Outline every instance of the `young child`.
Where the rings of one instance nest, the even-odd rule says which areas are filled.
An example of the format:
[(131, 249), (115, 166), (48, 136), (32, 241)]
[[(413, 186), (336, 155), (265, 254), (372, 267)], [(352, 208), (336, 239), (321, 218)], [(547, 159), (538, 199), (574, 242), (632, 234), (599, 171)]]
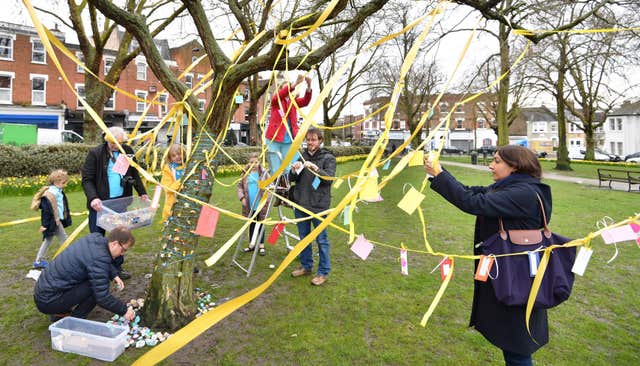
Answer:
[[(183, 164), (183, 159), (185, 155), (184, 149), (181, 144), (173, 144), (168, 150), (166, 157), (166, 161), (163, 167), (162, 172), (161, 185), (170, 187), (175, 190), (179, 189), (181, 184), (180, 179), (184, 173), (185, 168)], [(162, 216), (163, 223), (170, 217), (172, 207), (176, 200), (176, 194), (165, 190), (166, 196)]]
[[(258, 207), (260, 195), (264, 192), (259, 189), (258, 180), (267, 178), (269, 175), (265, 168), (260, 165), (258, 153), (251, 153), (249, 157), (249, 163), (244, 167), (245, 174), (241, 181), (237, 184), (237, 195), (242, 205), (242, 215), (249, 218), (253, 212)], [(259, 254), (263, 256), (266, 254), (264, 246), (264, 229), (259, 242)], [(260, 221), (265, 219), (268, 208), (266, 204), (259, 213), (255, 220)], [(256, 223), (251, 223), (249, 233), (251, 238), (253, 238)], [(250, 252), (255, 249), (250, 243), (249, 247), (245, 248), (243, 252)]]
[(41, 209), (41, 225), (39, 230), (43, 235), (43, 241), (33, 264), (34, 268), (39, 269), (45, 268), (49, 263), (44, 259), (48, 248), (52, 242), (54, 236), (57, 236), (61, 244), (68, 238), (64, 228), (70, 226), (72, 221), (66, 196), (63, 191), (67, 184), (69, 179), (67, 172), (63, 170), (55, 170), (49, 176), (47, 182), (49, 185), (41, 188), (34, 196), (30, 207), (34, 210)]

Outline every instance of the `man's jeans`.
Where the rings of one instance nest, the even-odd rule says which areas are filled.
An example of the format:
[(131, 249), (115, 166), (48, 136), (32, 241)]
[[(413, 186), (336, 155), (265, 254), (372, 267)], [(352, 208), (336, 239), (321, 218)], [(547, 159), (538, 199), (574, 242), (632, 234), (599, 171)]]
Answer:
[(503, 354), (506, 366), (533, 366), (532, 359), (532, 355), (525, 355), (514, 353), (509, 351), (503, 350)]
[[(327, 276), (331, 270), (330, 265), (330, 254), (328, 237), (326, 229), (324, 228), (316, 238), (319, 252), (319, 264), (317, 273), (318, 275)], [(311, 270), (313, 267), (313, 252), (311, 242), (309, 245), (303, 249), (299, 256), (301, 264), (304, 269)], [(299, 235), (301, 240), (311, 232), (311, 223), (315, 228), (320, 224), (320, 220), (313, 218), (313, 219), (302, 221), (297, 223)], [(301, 211), (294, 209), (294, 214), (296, 219), (308, 217), (308, 215)]]
[(85, 319), (96, 305), (96, 300), (91, 286), (88, 280), (86, 281), (67, 291), (59, 298), (57, 300), (47, 304), (35, 301), (37, 307), (39, 311), (45, 314), (60, 314), (71, 313), (71, 316)]

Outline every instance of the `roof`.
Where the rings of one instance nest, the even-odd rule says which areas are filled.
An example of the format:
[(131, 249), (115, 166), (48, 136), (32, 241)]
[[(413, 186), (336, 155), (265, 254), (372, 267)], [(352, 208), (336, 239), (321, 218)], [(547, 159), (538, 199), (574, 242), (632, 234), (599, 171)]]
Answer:
[(555, 121), (556, 117), (554, 113), (549, 110), (546, 106), (543, 105), (539, 107), (522, 108), (521, 111), (524, 120), (528, 122), (547, 121)]
[(640, 113), (640, 100), (633, 102), (626, 100), (628, 101), (624, 101), (622, 105), (618, 108), (612, 111), (609, 115), (611, 116), (634, 115), (639, 115)]

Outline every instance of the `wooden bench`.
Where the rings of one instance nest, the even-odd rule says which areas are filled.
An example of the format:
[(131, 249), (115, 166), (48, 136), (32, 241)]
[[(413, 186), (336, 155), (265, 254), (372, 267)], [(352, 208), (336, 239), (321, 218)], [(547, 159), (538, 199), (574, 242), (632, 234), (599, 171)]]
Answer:
[(623, 170), (605, 169), (597, 168), (598, 174), (599, 188), (603, 182), (609, 182), (609, 188), (611, 189), (612, 182), (620, 182), (628, 184), (628, 191), (630, 192), (633, 185), (640, 185), (640, 171)]

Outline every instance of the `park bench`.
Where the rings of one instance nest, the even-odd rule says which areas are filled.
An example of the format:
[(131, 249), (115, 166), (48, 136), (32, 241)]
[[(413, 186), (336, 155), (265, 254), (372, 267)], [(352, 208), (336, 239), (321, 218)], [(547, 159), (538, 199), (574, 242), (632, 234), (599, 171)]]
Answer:
[(597, 169), (598, 172), (599, 188), (603, 182), (609, 182), (609, 188), (611, 189), (612, 182), (618, 182), (627, 183), (629, 192), (631, 191), (632, 185), (640, 185), (640, 172), (636, 171), (626, 170), (604, 169), (601, 168)]

